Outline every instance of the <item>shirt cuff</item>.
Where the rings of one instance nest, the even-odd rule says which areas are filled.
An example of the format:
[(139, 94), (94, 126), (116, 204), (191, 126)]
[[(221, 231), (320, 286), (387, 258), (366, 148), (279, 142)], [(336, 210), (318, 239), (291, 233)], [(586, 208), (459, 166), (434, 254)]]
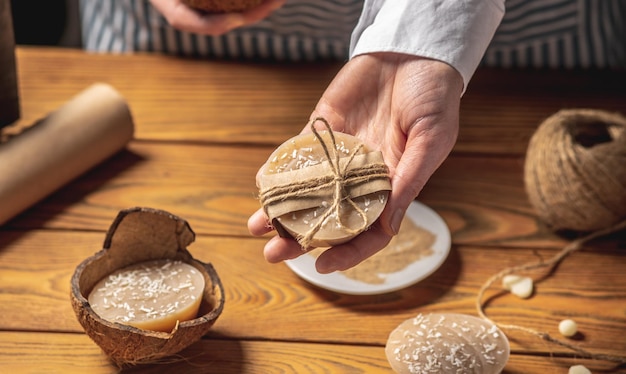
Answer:
[(504, 14), (504, 0), (392, 0), (366, 0), (360, 19), (352, 34), (350, 46), (350, 58), (366, 53), (383, 52), (390, 52), (408, 54), (440, 60), (454, 67), (462, 76), (464, 83), (464, 91), (481, 60)]

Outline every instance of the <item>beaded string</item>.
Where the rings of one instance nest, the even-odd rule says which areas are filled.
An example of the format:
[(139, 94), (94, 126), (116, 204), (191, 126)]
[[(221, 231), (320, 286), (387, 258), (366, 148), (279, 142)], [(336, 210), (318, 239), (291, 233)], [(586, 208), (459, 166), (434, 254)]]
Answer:
[(611, 234), (626, 229), (626, 220), (603, 230), (599, 230), (572, 242), (567, 245), (553, 257), (546, 261), (539, 261), (506, 268), (489, 278), (483, 285), (479, 291), (476, 301), (477, 312), (480, 317), (493, 323), (502, 329), (515, 330), (522, 331), (529, 334), (534, 335), (548, 342), (567, 348), (576, 352), (583, 357), (587, 358), (603, 360), (622, 364), (626, 364), (626, 356), (611, 355), (607, 354), (593, 353), (566, 341), (556, 338), (545, 332), (538, 331), (527, 327), (511, 324), (500, 324), (490, 319), (486, 314), (483, 302), (484, 295), (487, 289), (491, 287), (495, 282), (507, 275), (522, 272), (545, 268), (550, 273), (564, 259), (571, 254), (583, 248), (585, 244), (597, 238)]

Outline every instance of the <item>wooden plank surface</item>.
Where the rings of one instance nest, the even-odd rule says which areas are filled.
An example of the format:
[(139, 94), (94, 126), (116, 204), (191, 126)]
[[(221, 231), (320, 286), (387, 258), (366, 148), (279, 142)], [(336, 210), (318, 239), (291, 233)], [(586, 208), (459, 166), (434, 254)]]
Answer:
[[(183, 360), (138, 369), (143, 372), (276, 373), (287, 372), (390, 372), (382, 350), (389, 332), (404, 319), (430, 311), (476, 314), (475, 301), (480, 286), (493, 274), (508, 266), (551, 257), (572, 238), (556, 236), (541, 224), (527, 201), (522, 178), (525, 147), (538, 122), (562, 107), (594, 107), (626, 112), (625, 75), (582, 72), (557, 73), (480, 70), (462, 101), (460, 142), (418, 198), (438, 212), (449, 226), (453, 241), (451, 253), (442, 267), (423, 282), (400, 291), (374, 296), (349, 296), (322, 290), (301, 280), (283, 264), (269, 265), (262, 257), (263, 238), (251, 238), (245, 225), (249, 214), (258, 208), (254, 175), (275, 146), (296, 133), (339, 66), (335, 64), (314, 66), (207, 62), (151, 55), (122, 56), (94, 55), (72, 50), (19, 48), (18, 63), (25, 126), (53, 110), (94, 81), (110, 82), (128, 99), (137, 125), (136, 137), (127, 148), (0, 227), (0, 364), (10, 372), (116, 372), (95, 345), (83, 334), (69, 303), (69, 280), (77, 264), (101, 248), (106, 230), (119, 210), (138, 205), (168, 210), (188, 220), (198, 237), (189, 249), (197, 258), (214, 264), (224, 283), (226, 295), (225, 311), (206, 337), (182, 355)], [(557, 324), (563, 318), (577, 319), (581, 333), (572, 342), (595, 353), (623, 355), (626, 349), (626, 273), (625, 238), (619, 234), (593, 244), (567, 258), (553, 274), (531, 273), (538, 281), (535, 295), (526, 301), (494, 288), (487, 292), (487, 315), (501, 323), (517, 324), (558, 335)], [(570, 364), (582, 363), (598, 372), (618, 372), (605, 362), (583, 360), (570, 351), (517, 331), (507, 331), (514, 353), (504, 373), (566, 373)]]
[[(126, 369), (124, 373), (136, 373), (237, 374), (244, 373), (267, 374), (296, 373), (391, 373), (382, 347), (257, 341), (238, 341), (218, 339), (203, 339), (182, 352), (177, 356), (158, 364)], [(13, 373), (32, 373), (67, 374), (74, 373), (109, 374), (118, 372), (100, 351), (86, 336), (77, 334), (37, 333), (22, 333), (0, 332), (0, 360), (3, 364), (3, 369)], [(549, 357), (525, 355), (514, 355), (502, 374), (546, 374), (545, 367), (552, 367), (551, 374), (566, 374), (570, 365), (582, 364), (598, 373), (608, 371), (612, 366), (604, 363), (581, 359), (564, 359), (556, 357)], [(75, 359), (67, 360), (69, 352)]]
[[(88, 54), (72, 50), (22, 48), (17, 51), (19, 80), (23, 115), (22, 122), (28, 124), (54, 110), (82, 90), (95, 82), (104, 82), (112, 85), (128, 100), (136, 125), (137, 139), (178, 140), (217, 143), (262, 143), (279, 144), (302, 129), (319, 98), (340, 66), (336, 64), (304, 64), (300, 65), (239, 63), (233, 62), (212, 62), (157, 55), (110, 55)], [(46, 73), (41, 79), (28, 79), (33, 75), (38, 74), (43, 68)]]
[[(301, 280), (283, 264), (271, 265), (264, 261), (261, 254), (263, 240), (201, 236), (188, 248), (197, 259), (214, 264), (225, 286), (226, 305), (223, 313), (210, 334), (243, 340), (261, 339), (348, 344), (384, 345), (388, 334), (402, 321), (419, 313), (451, 311), (476, 315), (474, 304), (479, 287), (493, 274), (506, 267), (551, 256), (555, 250), (507, 249), (493, 249), (467, 246), (455, 247), (442, 267), (427, 279), (412, 287), (388, 294), (372, 296), (348, 296), (320, 289)], [(574, 342), (593, 351), (617, 354), (626, 351), (626, 342), (623, 338), (626, 328), (626, 279), (623, 275), (626, 257), (618, 255), (619, 249), (597, 248), (575, 254), (561, 265), (557, 274), (538, 283), (536, 295), (529, 300), (521, 300), (494, 287), (489, 293), (488, 315), (498, 322), (517, 324), (545, 331), (558, 336), (557, 327), (560, 320), (567, 318), (578, 320), (585, 339)], [(69, 303), (69, 280), (77, 264), (101, 248), (103, 237), (101, 233), (36, 230), (25, 232), (8, 232), (0, 239), (2, 274), (0, 278), (0, 330), (82, 332)], [(558, 347), (548, 347), (534, 336), (511, 332), (513, 350), (540, 353), (547, 349), (553, 354), (570, 352)], [(536, 273), (538, 280), (544, 274)], [(15, 305), (29, 306), (22, 309)]]
[[(17, 52), (23, 122), (28, 124), (57, 108), (74, 95), (96, 81), (110, 83), (127, 98), (137, 125), (136, 137), (140, 139), (179, 140), (199, 142), (279, 144), (302, 129), (318, 99), (341, 66), (337, 64), (257, 64), (192, 60), (158, 55), (138, 55), (130, 56), (87, 54), (79, 51), (22, 47)], [(626, 113), (626, 71), (607, 72), (579, 71), (539, 71), (529, 70), (511, 71), (479, 68), (462, 100), (461, 111), (461, 128), (455, 151), (504, 154), (524, 154), (528, 140), (540, 122), (559, 109), (583, 107), (604, 109)]]
[[(145, 141), (134, 141), (123, 151), (66, 186), (53, 195), (6, 224), (5, 227), (20, 229), (45, 228), (105, 231), (119, 210), (138, 205), (169, 210), (195, 223), (194, 228), (198, 234), (222, 235), (248, 237), (246, 218), (259, 207), (254, 177), (258, 169), (272, 151), (272, 147), (261, 147), (168, 143)], [(527, 200), (522, 178), (523, 159), (518, 156), (493, 158), (488, 156), (460, 154), (449, 157), (426, 186), (419, 199), (439, 212), (449, 225), (455, 244), (473, 244), (507, 246), (541, 246), (560, 247), (564, 241), (547, 230), (538, 220)]]

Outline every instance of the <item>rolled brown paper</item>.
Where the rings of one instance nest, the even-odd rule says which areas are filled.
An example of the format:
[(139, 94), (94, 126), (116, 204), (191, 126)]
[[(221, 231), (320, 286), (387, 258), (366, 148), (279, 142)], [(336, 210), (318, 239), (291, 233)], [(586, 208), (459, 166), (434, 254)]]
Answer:
[(14, 122), (19, 118), (20, 112), (17, 79), (17, 74), (15, 60), (15, 42), (12, 23), (10, 0), (0, 0), (0, 129), (5, 126)]
[(44, 119), (0, 146), (0, 225), (120, 150), (133, 138), (134, 127), (130, 111), (123, 97), (111, 86), (99, 83), (89, 87)]

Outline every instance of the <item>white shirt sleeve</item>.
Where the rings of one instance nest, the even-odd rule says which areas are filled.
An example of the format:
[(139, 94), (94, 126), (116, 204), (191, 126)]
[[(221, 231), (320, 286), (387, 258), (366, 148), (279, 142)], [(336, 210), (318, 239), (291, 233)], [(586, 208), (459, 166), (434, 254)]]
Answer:
[(358, 23), (352, 34), (350, 49), (350, 58), (362, 54), (380, 52), (391, 52), (415, 55), (440, 60), (450, 65), (459, 71), (464, 81), (464, 91), (467, 86), (504, 15), (504, 0), (365, 0), (364, 8)]

